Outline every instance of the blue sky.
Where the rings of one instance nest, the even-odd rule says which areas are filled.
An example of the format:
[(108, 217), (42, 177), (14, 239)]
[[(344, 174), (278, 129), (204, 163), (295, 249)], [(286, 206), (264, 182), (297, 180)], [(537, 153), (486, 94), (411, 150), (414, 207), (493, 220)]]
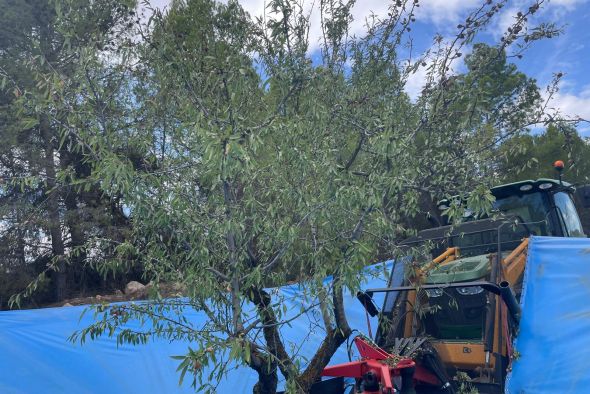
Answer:
[[(558, 108), (564, 115), (581, 117), (590, 120), (590, 0), (546, 0), (541, 9), (530, 22), (535, 23), (542, 21), (553, 22), (564, 27), (565, 31), (561, 36), (536, 43), (521, 60), (513, 58), (519, 69), (531, 77), (535, 78), (542, 89), (552, 80), (554, 73), (560, 72), (564, 73), (560, 89), (551, 102), (551, 107)], [(438, 33), (445, 37), (452, 37), (456, 32), (456, 27), (482, 0), (420, 0), (420, 7), (412, 33), (415, 51), (424, 51), (430, 47), (434, 35)], [(520, 10), (526, 10), (531, 4), (533, 0), (507, 0), (502, 10), (486, 33), (480, 36), (480, 40), (492, 43), (498, 41), (503, 31), (509, 26), (513, 16)], [(384, 16), (391, 1), (381, 0), (357, 0), (352, 12), (354, 20), (351, 26), (351, 33), (358, 35), (363, 34), (365, 18), (372, 13)], [(317, 9), (320, 0), (296, 0), (303, 3), (307, 9), (311, 9), (310, 50), (312, 58), (319, 47), (320, 27)], [(253, 16), (261, 15), (265, 8), (265, 0), (239, 0), (244, 8)], [(419, 71), (410, 79), (406, 89), (413, 97), (419, 92), (423, 82), (424, 72)], [(582, 135), (590, 137), (590, 124), (584, 123), (577, 128)], [(169, 4), (171, 0), (152, 0), (152, 5), (163, 8)], [(461, 71), (461, 64), (457, 64), (457, 71)]]

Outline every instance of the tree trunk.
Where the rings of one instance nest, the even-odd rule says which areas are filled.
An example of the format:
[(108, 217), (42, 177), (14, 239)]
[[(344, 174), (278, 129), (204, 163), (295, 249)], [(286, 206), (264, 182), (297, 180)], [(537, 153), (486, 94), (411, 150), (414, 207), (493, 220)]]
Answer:
[[(77, 195), (73, 187), (66, 187), (63, 195), (64, 203), (66, 209), (65, 222), (69, 229), (72, 250), (71, 261), (73, 268), (77, 274), (78, 284), (78, 288), (84, 296), (87, 286), (87, 282), (86, 269), (84, 265), (86, 258), (86, 251), (84, 247), (86, 240), (81, 221), (81, 217), (77, 203), (78, 202)], [(76, 156), (73, 156), (67, 152), (61, 150), (60, 155), (60, 162), (62, 169), (67, 169), (68, 165), (74, 161), (80, 159)]]
[(251, 366), (258, 374), (259, 378), (253, 389), (253, 394), (275, 394), (277, 390), (278, 381), (277, 368), (276, 363), (267, 363), (267, 360), (259, 360), (256, 366), (251, 362)]
[(263, 334), (268, 350), (276, 360), (278, 360), (279, 367), (284, 377), (288, 379), (293, 377), (298, 372), (296, 368), (287, 352), (281, 339), (279, 330), (280, 324), (272, 308), (271, 297), (264, 289), (254, 288), (249, 292), (251, 301), (256, 305), (260, 317), (263, 324)]
[(23, 270), (27, 267), (26, 262), (26, 258), (25, 239), (26, 231), (22, 224), (24, 220), (23, 219), (21, 211), (18, 206), (15, 210), (17, 227), (16, 234), (17, 238), (16, 243), (16, 254), (20, 268)]
[(297, 377), (297, 382), (298, 386), (302, 392), (307, 393), (310, 391), (311, 387), (321, 376), (323, 370), (329, 362), (331, 358), (342, 343), (351, 335), (352, 331), (349, 325), (344, 311), (343, 290), (338, 274), (334, 274), (333, 279), (333, 293), (332, 295), (336, 328), (328, 331), (320, 347), (310, 361), (304, 372)]
[(326, 337), (317, 351), (306, 369), (297, 379), (297, 385), (300, 389), (302, 393), (307, 393), (310, 391), (311, 387), (321, 376), (322, 372), (336, 351), (340, 346), (350, 336), (351, 332), (347, 332), (343, 333), (340, 329), (335, 329), (328, 333)]
[(61, 227), (58, 193), (55, 189), (56, 183), (56, 173), (54, 157), (53, 134), (47, 117), (42, 115), (40, 121), (40, 131), (43, 142), (45, 146), (45, 157), (44, 163), (46, 179), (46, 189), (47, 203), (46, 203), (49, 222), (49, 231), (51, 239), (53, 258), (57, 260), (55, 263), (55, 296), (57, 301), (63, 300), (66, 292), (66, 283), (65, 260), (64, 256), (65, 252), (64, 244)]
[(81, 218), (78, 209), (75, 195), (73, 189), (68, 189), (64, 199), (64, 203), (66, 208), (66, 223), (69, 229), (71, 241), (71, 247), (73, 252), (71, 258), (76, 271), (78, 271), (80, 276), (79, 288), (84, 293), (87, 286), (87, 281), (85, 273), (86, 269), (84, 265), (86, 258), (86, 251), (84, 247), (86, 241), (84, 233), (80, 222)]

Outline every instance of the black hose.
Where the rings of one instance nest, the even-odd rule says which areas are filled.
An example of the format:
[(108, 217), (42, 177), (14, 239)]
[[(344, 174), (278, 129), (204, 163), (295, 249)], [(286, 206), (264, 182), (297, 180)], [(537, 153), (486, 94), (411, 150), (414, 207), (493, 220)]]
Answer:
[[(485, 334), (484, 349), (486, 352), (493, 353), (494, 327), (495, 319), (496, 299), (495, 295), (491, 291), (488, 295), (488, 302), (485, 326)], [(496, 270), (492, 267), (490, 279), (490, 282), (495, 283), (496, 279)]]
[(503, 280), (499, 285), (500, 289), (500, 294), (503, 300), (506, 305), (511, 318), (516, 328), (517, 328), (519, 323), (521, 311), (520, 307), (512, 290), (508, 282)]

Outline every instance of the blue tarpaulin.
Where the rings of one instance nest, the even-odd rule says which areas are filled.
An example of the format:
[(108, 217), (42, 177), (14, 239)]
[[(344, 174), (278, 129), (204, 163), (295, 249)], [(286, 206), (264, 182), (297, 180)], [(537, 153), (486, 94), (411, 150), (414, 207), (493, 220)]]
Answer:
[(581, 238), (532, 237), (529, 247), (527, 266), (525, 272), (523, 293), (521, 298), (522, 314), (519, 334), (514, 345), (518, 357), (507, 380), (506, 392), (510, 394), (541, 394), (590, 393), (590, 238)]
[[(187, 376), (181, 388), (178, 384), (180, 375), (175, 371), (179, 362), (169, 356), (186, 354), (189, 343), (155, 338), (145, 345), (133, 345), (125, 344), (117, 347), (115, 339), (104, 336), (93, 341), (89, 340), (83, 345), (70, 343), (67, 339), (73, 332), (88, 326), (93, 322), (93, 313), (87, 313), (80, 317), (86, 306), (0, 312), (0, 394), (103, 393), (194, 393)], [(303, 315), (280, 330), (288, 350), (292, 345), (300, 349), (301, 360), (305, 363), (306, 357), (311, 357), (324, 337), (322, 319), (318, 307)], [(257, 380), (257, 374), (249, 368), (231, 365), (229, 374), (218, 383), (217, 392), (250, 393)], [(351, 328), (367, 333), (367, 315), (354, 295), (345, 294), (345, 309)], [(302, 306), (315, 304), (304, 295), (298, 285), (290, 285), (278, 289), (286, 299), (289, 310), (286, 319), (299, 313)], [(391, 268), (392, 262), (368, 268), (363, 288), (383, 287), (386, 283), (386, 274)], [(344, 344), (332, 358), (332, 363), (348, 362), (347, 348)], [(205, 319), (205, 315), (191, 310), (186, 317), (196, 326)], [(377, 327), (377, 321), (371, 318), (373, 330)], [(377, 306), (383, 301), (376, 297)]]
[[(105, 336), (81, 345), (71, 343), (66, 339), (74, 332), (92, 323), (92, 313), (80, 316), (85, 307), (65, 307), (34, 310), (0, 312), (0, 393), (102, 393), (194, 393), (188, 378), (181, 388), (178, 384), (177, 361), (169, 356), (185, 354), (190, 344), (182, 341), (169, 342), (162, 339), (152, 339), (149, 344), (133, 346), (126, 344), (117, 347), (115, 340)], [(590, 393), (590, 239), (573, 238), (533, 237), (530, 242), (522, 300), (522, 316), (519, 335), (514, 348), (519, 355), (508, 378), (506, 392), (511, 394)], [(287, 346), (301, 346), (302, 361), (311, 356), (323, 337), (321, 318), (317, 308), (301, 316), (282, 329), (282, 335)], [(250, 393), (258, 378), (250, 368), (235, 366), (218, 384), (217, 392)], [(345, 308), (351, 327), (365, 333), (367, 326), (365, 312), (353, 295), (345, 294)], [(278, 289), (286, 299), (292, 315), (299, 313), (301, 306), (315, 303), (305, 297), (298, 285), (290, 285)], [(374, 270), (385, 272), (379, 277), (368, 276), (362, 288), (384, 287), (388, 270), (392, 267), (392, 262)], [(331, 364), (349, 361), (346, 349), (343, 345), (331, 360)], [(200, 313), (192, 311), (186, 316), (196, 325), (205, 318)], [(379, 293), (375, 295), (377, 306), (382, 304)], [(373, 317), (371, 324), (374, 331), (378, 324)]]

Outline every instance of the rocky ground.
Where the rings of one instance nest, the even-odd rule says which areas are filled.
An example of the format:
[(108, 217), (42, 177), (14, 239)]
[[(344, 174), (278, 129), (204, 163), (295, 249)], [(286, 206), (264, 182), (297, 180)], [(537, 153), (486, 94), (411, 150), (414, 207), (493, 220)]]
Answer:
[[(95, 304), (119, 302), (149, 299), (154, 290), (151, 282), (146, 285), (136, 281), (132, 281), (126, 284), (124, 291), (118, 290), (111, 294), (98, 294), (94, 296), (73, 298), (49, 305), (46, 307), (63, 307)], [(166, 298), (173, 297), (179, 297), (183, 296), (183, 287), (176, 283), (165, 283), (158, 286), (158, 291), (162, 297)]]

